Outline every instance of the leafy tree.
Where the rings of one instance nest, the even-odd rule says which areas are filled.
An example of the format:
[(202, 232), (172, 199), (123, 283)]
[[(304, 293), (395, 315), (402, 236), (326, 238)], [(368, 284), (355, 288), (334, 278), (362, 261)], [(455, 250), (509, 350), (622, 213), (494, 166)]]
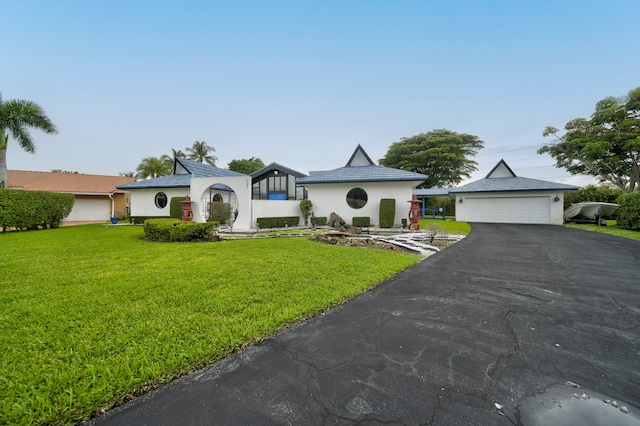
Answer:
[(311, 200), (305, 199), (307, 200), (301, 200), (299, 204), (304, 220), (305, 225), (307, 224), (308, 218), (311, 214), (313, 206), (313, 204)]
[(202, 141), (195, 141), (191, 148), (186, 148), (186, 152), (188, 153), (188, 159), (196, 161), (202, 163), (206, 163), (215, 166), (215, 162), (219, 159), (215, 156), (208, 154), (211, 152), (215, 152), (215, 148), (209, 146), (206, 142)]
[(549, 153), (556, 161), (556, 167), (565, 168), (570, 174), (584, 174), (597, 177), (600, 182), (612, 184), (624, 192), (632, 192), (640, 189), (640, 87), (630, 91), (627, 96), (619, 99), (608, 97), (598, 102), (590, 119), (577, 118), (566, 123), (564, 135), (558, 136), (559, 129), (549, 126), (544, 129), (543, 136), (552, 136), (556, 138), (553, 144), (544, 146), (538, 150), (539, 154)]
[(475, 156), (479, 150), (484, 147), (484, 142), (476, 136), (467, 134), (460, 134), (444, 129), (439, 129), (407, 138), (403, 138), (399, 141), (392, 144), (384, 157), (378, 161), (380, 165), (428, 175), (428, 179), (418, 187), (424, 188), (452, 186), (458, 184), (465, 178), (469, 178), (472, 172), (477, 170), (477, 163), (469, 157)]
[(120, 171), (119, 176), (126, 177), (135, 177), (135, 173), (131, 171), (127, 171), (129, 172), (121, 172)]
[(154, 178), (171, 174), (172, 170), (172, 160), (167, 156), (165, 155), (159, 158), (157, 157), (150, 157), (144, 158), (137, 168), (136, 178), (143, 179)]
[(261, 159), (256, 157), (252, 157), (248, 159), (237, 159), (231, 160), (228, 164), (228, 169), (237, 172), (249, 175), (254, 172), (264, 167), (265, 165)]
[(4, 186), (8, 184), (8, 176), (6, 158), (6, 153), (8, 145), (8, 138), (9, 134), (13, 137), (24, 150), (30, 153), (35, 153), (35, 146), (27, 129), (27, 127), (39, 129), (46, 133), (53, 134), (57, 133), (56, 127), (46, 115), (43, 109), (37, 104), (30, 101), (18, 99), (4, 102), (0, 92), (0, 182), (4, 182)]

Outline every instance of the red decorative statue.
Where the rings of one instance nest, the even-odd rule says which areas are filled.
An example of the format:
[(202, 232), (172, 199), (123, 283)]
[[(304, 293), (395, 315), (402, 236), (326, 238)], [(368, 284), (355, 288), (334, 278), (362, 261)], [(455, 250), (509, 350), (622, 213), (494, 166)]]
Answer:
[(413, 229), (418, 230), (420, 229), (419, 221), (421, 216), (420, 209), (420, 204), (423, 202), (416, 197), (414, 194), (412, 200), (408, 201), (411, 205), (408, 215), (409, 223), (408, 228), (409, 230)]
[(185, 200), (181, 201), (183, 203), (182, 214), (182, 221), (184, 221), (189, 222), (193, 220), (193, 213), (191, 205), (194, 201), (191, 201), (189, 195), (185, 196)]

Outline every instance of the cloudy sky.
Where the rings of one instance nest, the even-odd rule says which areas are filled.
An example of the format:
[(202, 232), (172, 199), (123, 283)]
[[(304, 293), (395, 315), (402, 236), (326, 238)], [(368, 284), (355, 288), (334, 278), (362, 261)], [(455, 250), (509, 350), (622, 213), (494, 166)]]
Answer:
[(540, 136), (546, 125), (562, 128), (569, 119), (591, 116), (596, 102), (608, 96), (622, 96), (640, 85), (640, 52), (637, 21), (640, 11), (638, 0), (530, 0), (433, 0), (161, 1), (112, 0), (108, 1), (29, 0), (5, 2), (0, 30), (0, 89), (4, 99), (27, 99), (39, 103), (60, 130), (53, 136), (33, 130), (37, 154), (27, 154), (12, 140), (7, 153), (8, 169), (48, 171), (54, 169), (112, 175), (134, 170), (144, 157), (170, 154), (172, 148), (183, 150), (198, 139), (215, 147), (219, 166), (225, 167), (229, 160), (254, 157), (305, 172), (343, 167), (358, 143), (377, 161), (394, 141), (439, 128), (476, 135), (486, 143), (476, 159), (480, 169), (471, 179), (483, 177), (502, 157), (519, 176), (577, 184), (593, 183), (593, 179), (570, 177), (547, 155), (536, 155), (537, 148), (551, 141)]

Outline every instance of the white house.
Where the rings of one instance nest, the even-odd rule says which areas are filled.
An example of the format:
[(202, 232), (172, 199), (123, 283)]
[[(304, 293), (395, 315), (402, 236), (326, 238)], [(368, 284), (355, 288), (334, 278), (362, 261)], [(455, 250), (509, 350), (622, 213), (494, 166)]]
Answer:
[(359, 144), (345, 166), (334, 170), (310, 172), (309, 176), (296, 179), (297, 184), (307, 187), (308, 191), (308, 197), (314, 205), (313, 211), (318, 217), (329, 216), (333, 211), (341, 216), (348, 224), (352, 223), (352, 217), (369, 217), (371, 224), (378, 224), (379, 220), (380, 199), (394, 199), (396, 204), (394, 224), (399, 226), (403, 218), (407, 218), (410, 206), (409, 202), (412, 198), (412, 188), (427, 180), (428, 176), (412, 172), (375, 165)]
[(334, 170), (313, 172), (309, 176), (275, 163), (269, 165), (255, 172), (250, 176), (181, 158), (175, 158), (173, 175), (128, 183), (117, 188), (131, 192), (131, 215), (135, 217), (170, 217), (170, 198), (189, 195), (192, 203), (194, 221), (203, 221), (207, 220), (209, 203), (216, 200), (229, 203), (236, 216), (232, 228), (239, 230), (256, 229), (258, 217), (301, 216), (299, 205), (300, 200), (307, 198), (313, 202), (315, 216), (328, 216), (333, 212), (339, 214), (349, 224), (354, 216), (369, 216), (372, 224), (378, 223), (380, 199), (391, 198), (396, 200), (396, 214), (395, 223), (399, 225), (402, 218), (407, 217), (413, 187), (427, 179), (425, 175), (375, 165), (359, 144), (345, 166)]
[(564, 192), (579, 189), (575, 186), (528, 178), (518, 177), (502, 159), (488, 174), (485, 178), (454, 189), (450, 189), (449, 193), (455, 195), (456, 201), (456, 220), (467, 222), (511, 223), (536, 224), (563, 224), (563, 208)]

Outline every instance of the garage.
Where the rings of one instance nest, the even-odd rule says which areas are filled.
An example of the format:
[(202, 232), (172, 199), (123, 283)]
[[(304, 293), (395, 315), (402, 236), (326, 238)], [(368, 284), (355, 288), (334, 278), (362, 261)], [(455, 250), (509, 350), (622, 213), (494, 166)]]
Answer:
[(108, 221), (110, 218), (111, 204), (110, 200), (103, 197), (87, 198), (82, 198), (76, 197), (72, 211), (65, 221)]
[(468, 197), (464, 200), (466, 213), (464, 221), (471, 222), (508, 223), (541, 224), (550, 223), (550, 198), (538, 196), (522, 197), (495, 197), (489, 196), (485, 198), (474, 198)]
[(484, 179), (478, 180), (449, 191), (456, 199), (456, 220), (467, 222), (501, 223), (538, 224), (563, 224), (563, 206), (564, 192), (578, 189), (578, 187), (559, 183), (521, 177), (517, 176), (502, 159)]

